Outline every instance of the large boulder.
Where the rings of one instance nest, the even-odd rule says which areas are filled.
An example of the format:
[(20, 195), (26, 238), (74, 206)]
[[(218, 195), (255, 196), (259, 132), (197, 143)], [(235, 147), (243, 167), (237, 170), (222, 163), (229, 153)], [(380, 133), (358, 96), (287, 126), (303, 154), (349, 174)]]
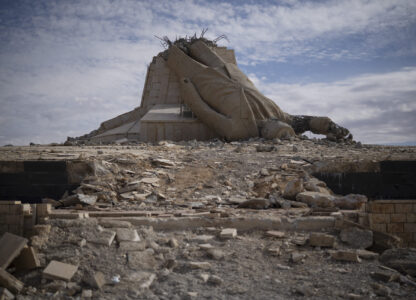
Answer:
[(355, 248), (364, 249), (368, 248), (373, 245), (373, 232), (370, 230), (361, 229), (357, 227), (348, 227), (350, 228), (346, 228), (341, 231), (340, 236), (341, 241), (342, 241)]
[(411, 276), (416, 276), (416, 248), (396, 248), (394, 249), (389, 249), (383, 252), (379, 259), (382, 263), (391, 268), (395, 269), (404, 274), (407, 274)]
[(298, 180), (293, 180), (288, 182), (285, 187), (283, 194), (284, 199), (288, 199), (292, 200), (296, 199), (296, 195), (300, 193), (304, 190), (303, 186), (303, 182), (302, 179), (296, 179)]
[(296, 200), (307, 204), (311, 207), (333, 207), (335, 198), (334, 196), (322, 193), (316, 192), (312, 192), (308, 191), (310, 192), (302, 192), (298, 194), (297, 193)]

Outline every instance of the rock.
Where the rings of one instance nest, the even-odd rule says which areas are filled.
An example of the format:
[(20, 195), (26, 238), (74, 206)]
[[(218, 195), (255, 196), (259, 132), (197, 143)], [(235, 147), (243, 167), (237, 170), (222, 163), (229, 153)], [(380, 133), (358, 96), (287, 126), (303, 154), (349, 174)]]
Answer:
[(280, 264), (276, 264), (275, 267), (279, 270), (289, 270), (292, 268), (289, 266), (282, 265)]
[(391, 289), (387, 286), (376, 283), (372, 283), (371, 285), (375, 294), (379, 296), (385, 297), (389, 297), (391, 293)]
[(153, 273), (142, 271), (138, 271), (136, 272), (130, 273), (130, 274), (126, 276), (125, 280), (133, 283), (143, 289), (149, 288), (157, 276)]
[(256, 147), (256, 151), (259, 152), (271, 152), (277, 149), (276, 148), (276, 147), (272, 145), (257, 145)]
[(377, 270), (379, 271), (372, 272), (371, 271), (370, 276), (374, 279), (378, 281), (389, 282), (394, 281), (398, 281), (400, 277), (400, 274), (389, 270)]
[(280, 256), (281, 252), (281, 251), (279, 247), (270, 247), (272, 248), (268, 248), (267, 251), (270, 255), (275, 256)]
[(200, 249), (205, 250), (212, 249), (213, 247), (211, 244), (207, 243), (203, 244), (199, 244)]
[(200, 278), (205, 282), (207, 282), (210, 276), (209, 274), (205, 273), (201, 273), (200, 275), (199, 273), (199, 278)]
[(383, 252), (379, 259), (383, 264), (400, 272), (401, 273), (406, 274), (412, 276), (416, 276), (416, 248), (397, 248), (395, 249), (389, 249)]
[(88, 238), (88, 242), (90, 242), (96, 244), (110, 246), (112, 243), (116, 235), (116, 233), (117, 232), (105, 229)]
[(192, 240), (198, 243), (206, 243), (208, 241), (213, 239), (215, 237), (211, 235), (199, 235), (192, 239)]
[(281, 231), (270, 230), (266, 232), (266, 236), (271, 237), (278, 238), (282, 238), (286, 236), (286, 233), (282, 231)]
[(298, 180), (293, 180), (287, 183), (284, 190), (283, 194), (283, 198), (292, 200), (296, 199), (296, 195), (302, 192), (303, 190), (303, 183), (302, 179), (296, 179)]
[(169, 246), (173, 248), (177, 248), (179, 245), (178, 241), (176, 240), (178, 239), (176, 239), (172, 237), (173, 238), (170, 238), (168, 242)]
[(364, 249), (368, 248), (373, 245), (373, 233), (371, 230), (367, 230), (361, 229), (357, 227), (347, 227), (349, 228), (344, 228), (340, 233), (340, 240), (355, 248), (359, 248)]
[(129, 228), (132, 226), (130, 222), (126, 221), (117, 220), (105, 219), (101, 219), (99, 222), (100, 225), (105, 228)]
[(362, 249), (358, 249), (357, 252), (358, 256), (363, 259), (370, 260), (378, 259), (379, 255), (378, 253)]
[(125, 251), (140, 251), (145, 250), (146, 246), (146, 244), (143, 240), (143, 242), (138, 242), (122, 241), (124, 242), (120, 242), (119, 247), (120, 250)]
[(336, 260), (352, 262), (361, 262), (361, 260), (358, 256), (357, 251), (353, 250), (336, 250), (338, 251), (334, 251), (330, 252), (332, 258)]
[(3, 300), (11, 300), (15, 299), (15, 297), (7, 288), (1, 287), (0, 288), (0, 299)]
[(223, 251), (219, 249), (211, 248), (212, 249), (208, 249), (207, 252), (208, 257), (213, 258), (211, 259), (219, 260), (223, 259), (225, 255)]
[(365, 195), (355, 194), (348, 194), (348, 195), (341, 197), (336, 197), (334, 200), (334, 205), (342, 209), (359, 209), (365, 203), (369, 201)]
[(291, 262), (296, 263), (301, 262), (306, 256), (305, 254), (298, 252), (293, 252), (292, 254), (291, 252), (290, 260)]
[(136, 242), (140, 241), (140, 238), (136, 230), (137, 229), (123, 228), (117, 228), (116, 231), (116, 236), (117, 242), (126, 242), (124, 241)]
[(220, 285), (224, 282), (223, 281), (220, 277), (215, 275), (211, 275), (208, 280), (208, 284), (209, 283), (216, 285)]
[(88, 289), (83, 289), (82, 291), (81, 298), (92, 298), (93, 292), (92, 294), (92, 290)]
[(259, 209), (266, 209), (270, 207), (271, 205), (270, 201), (268, 199), (260, 198), (255, 198), (257, 199), (253, 199), (247, 200), (241, 203), (236, 207), (240, 208)]
[(263, 176), (269, 176), (270, 174), (268, 170), (266, 169), (268, 168), (262, 168), (260, 171), (260, 175)]
[(155, 269), (157, 263), (153, 255), (150, 251), (144, 250), (146, 251), (138, 251), (128, 252), (127, 255), (128, 265), (130, 268), (135, 270), (139, 269), (144, 270), (151, 270)]
[(315, 233), (311, 233), (309, 239), (309, 243), (311, 246), (320, 247), (333, 247), (335, 242), (335, 237), (331, 235), (322, 233), (318, 233), (314, 232)]
[(165, 159), (153, 159), (152, 161), (152, 165), (153, 164), (159, 167), (171, 167), (175, 166), (175, 163), (169, 160)]
[(334, 205), (334, 201), (335, 197), (330, 195), (316, 192), (302, 192), (298, 194), (297, 193), (296, 200), (307, 204), (311, 207), (333, 207)]
[(206, 270), (211, 268), (211, 264), (208, 262), (189, 262), (189, 264), (190, 268), (195, 269), (202, 269)]
[(226, 239), (235, 238), (237, 235), (237, 229), (233, 228), (224, 228), (220, 233), (220, 237), (224, 239)]
[(59, 280), (53, 280), (53, 281), (43, 286), (43, 288), (44, 288), (49, 291), (54, 292), (66, 289), (67, 288), (67, 284), (65, 281)]
[(232, 204), (240, 204), (246, 201), (247, 199), (244, 197), (235, 196), (231, 196), (228, 200), (229, 203)]

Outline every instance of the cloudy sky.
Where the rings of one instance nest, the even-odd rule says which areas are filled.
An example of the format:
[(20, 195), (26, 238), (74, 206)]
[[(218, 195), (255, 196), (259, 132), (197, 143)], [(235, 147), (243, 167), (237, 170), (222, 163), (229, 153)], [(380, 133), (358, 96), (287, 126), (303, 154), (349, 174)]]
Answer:
[(200, 32), (202, 28), (209, 28), (206, 37), (213, 39), (224, 33), (230, 41), (221, 41), (222, 45), (235, 49), (239, 65), (265, 94), (275, 101), (285, 111), (294, 114), (326, 115), (352, 131), (356, 139), (366, 143), (416, 143), (416, 0), (394, 0), (234, 1), (163, 0), (153, 1), (114, 0), (80, 1), (0, 0), (0, 144), (26, 145), (30, 142), (38, 143), (63, 142), (67, 136), (79, 136), (97, 128), (101, 122), (139, 106), (147, 66), (154, 55), (163, 50), (156, 36), (176, 37)]

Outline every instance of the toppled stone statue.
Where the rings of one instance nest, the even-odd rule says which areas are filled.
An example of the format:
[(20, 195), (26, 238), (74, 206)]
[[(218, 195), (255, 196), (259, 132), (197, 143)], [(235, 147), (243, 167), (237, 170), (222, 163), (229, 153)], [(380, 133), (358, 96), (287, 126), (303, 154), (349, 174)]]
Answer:
[(235, 64), (224, 62), (210, 47), (202, 38), (197, 40), (190, 40), (177, 46), (174, 42), (170, 44), (165, 57), (168, 66), (179, 77), (181, 97), (184, 102), (202, 122), (220, 136), (230, 141), (258, 137), (269, 139), (278, 138), (285, 138), (308, 131), (318, 134), (326, 135), (328, 139), (335, 141), (353, 138), (347, 129), (340, 126), (327, 117), (323, 117), (291, 115), (282, 111), (276, 103), (262, 94), (249, 79)]

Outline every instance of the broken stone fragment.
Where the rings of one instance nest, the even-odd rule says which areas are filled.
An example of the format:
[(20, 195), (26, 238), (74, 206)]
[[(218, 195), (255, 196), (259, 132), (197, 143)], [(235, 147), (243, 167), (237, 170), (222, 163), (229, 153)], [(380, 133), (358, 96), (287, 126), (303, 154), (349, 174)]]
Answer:
[(362, 249), (357, 249), (357, 253), (359, 257), (363, 259), (370, 260), (378, 259), (379, 255), (378, 253)]
[(195, 269), (202, 269), (206, 270), (211, 268), (211, 264), (208, 262), (189, 262), (189, 264), (190, 268)]
[(314, 232), (315, 233), (311, 233), (309, 239), (309, 243), (311, 246), (320, 247), (333, 247), (335, 242), (335, 237), (331, 235), (327, 234)]
[(237, 229), (233, 228), (225, 228), (227, 229), (223, 229), (220, 233), (220, 237), (224, 239), (228, 239), (235, 238), (237, 235)]
[(143, 240), (143, 242), (135, 242), (127, 241), (123, 241), (119, 243), (119, 249), (122, 251), (141, 251), (146, 249), (146, 244)]
[(140, 238), (136, 230), (137, 229), (123, 228), (117, 228), (116, 231), (116, 238), (118, 243), (125, 241), (135, 242), (139, 242), (140, 240)]
[(215, 237), (212, 235), (199, 235), (195, 237), (192, 240), (198, 243), (206, 243), (208, 241), (213, 239)]
[(220, 260), (224, 258), (225, 256), (224, 252), (223, 251), (219, 249), (211, 248), (212, 249), (208, 249), (207, 252), (208, 257), (209, 257), (216, 260)]
[(152, 252), (150, 251), (144, 250), (146, 251), (138, 251), (128, 252), (127, 254), (128, 262), (128, 266), (132, 269), (136, 270), (140, 269), (147, 270), (154, 270), (156, 267), (157, 263), (155, 258)]
[(371, 247), (373, 244), (373, 232), (370, 230), (361, 229), (357, 227), (347, 227), (349, 228), (345, 228), (341, 231), (340, 236), (341, 241), (342, 241), (355, 248), (365, 249)]
[(365, 195), (355, 194), (348, 194), (348, 195), (341, 197), (336, 197), (334, 200), (334, 205), (342, 209), (357, 209), (361, 208), (362, 205), (368, 201), (367, 197)]
[(255, 198), (257, 199), (252, 199), (245, 201), (241, 203), (236, 207), (240, 208), (257, 209), (265, 209), (269, 208), (271, 204), (269, 200), (268, 199), (260, 198)]
[(352, 262), (357, 262), (357, 263), (361, 262), (361, 259), (359, 258), (356, 250), (336, 250), (338, 251), (334, 251), (330, 252), (332, 258), (336, 260)]
[(95, 235), (91, 236), (88, 238), (88, 242), (101, 245), (110, 246), (112, 243), (116, 235), (116, 233), (117, 232), (105, 229), (101, 231), (96, 233)]
[(404, 274), (407, 274), (411, 276), (416, 276), (416, 248), (397, 248), (395, 249), (389, 249), (383, 252), (379, 259), (383, 264), (400, 272)]
[(288, 182), (285, 187), (283, 194), (284, 199), (288, 199), (292, 200), (296, 199), (296, 195), (300, 193), (304, 190), (303, 186), (303, 182), (302, 179), (296, 179), (298, 180), (293, 180)]
[(266, 232), (266, 236), (271, 237), (278, 238), (282, 238), (286, 236), (285, 232), (281, 231), (270, 230)]
[(302, 192), (298, 194), (297, 193), (296, 200), (307, 204), (311, 207), (333, 207), (334, 205), (334, 201), (335, 197), (330, 195), (316, 192)]
[(291, 262), (296, 263), (300, 262), (307, 256), (303, 253), (297, 252), (293, 252), (292, 254), (291, 252), (290, 260)]

